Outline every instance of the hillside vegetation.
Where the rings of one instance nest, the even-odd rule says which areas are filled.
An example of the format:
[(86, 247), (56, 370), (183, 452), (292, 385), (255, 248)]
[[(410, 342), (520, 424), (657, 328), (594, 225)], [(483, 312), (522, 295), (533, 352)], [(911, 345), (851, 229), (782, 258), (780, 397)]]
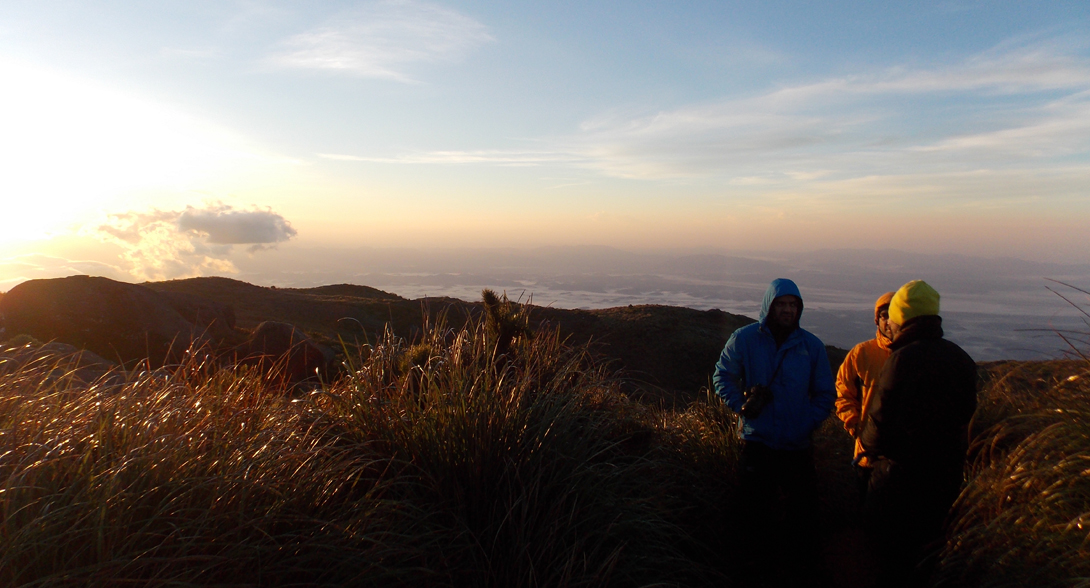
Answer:
[(717, 404), (697, 403), (684, 412), (668, 412), (634, 403), (618, 392), (618, 380), (589, 360), (585, 348), (563, 346), (556, 331), (529, 332), (517, 311), (503, 300), (489, 319), (454, 330), (440, 321), (427, 325), (414, 345), (389, 334), (348, 363), (345, 378), (297, 399), (268, 393), (258, 372), (214, 369), (197, 354), (173, 373), (132, 373), (126, 381), (80, 386), (55, 376), (59, 363), (28, 364), (0, 376), (0, 490), (4, 515), (0, 531), (0, 583), (6, 586), (168, 586), (211, 585), (310, 586), (579, 586), (712, 585), (723, 581), (728, 520), (705, 518), (731, 500), (735, 446), (731, 420)]
[[(198, 278), (132, 285), (90, 275), (25, 281), (0, 298), (0, 341), (23, 334), (37, 341), (68, 344), (130, 369), (145, 363), (154, 368), (181, 362), (181, 352), (194, 345), (216, 356), (221, 365), (289, 354), (294, 369), (284, 371), (285, 381), (292, 386), (319, 372), (327, 381), (336, 378), (343, 360), (384, 337), (388, 330), (411, 341), (419, 340), (425, 317), (443, 314), (448, 328), (459, 329), (482, 318), (483, 304), (448, 298), (407, 299), (364, 286), (342, 284), (302, 289), (263, 287), (225, 278)], [(622, 386), (626, 392), (669, 404), (687, 404), (710, 379), (711, 371), (730, 333), (754, 319), (719, 311), (652, 305), (593, 310), (572, 310), (526, 305), (533, 309), (535, 327), (545, 322), (573, 346), (584, 346), (624, 376)], [(838, 364), (845, 352), (829, 347), (831, 363)]]
[[(340, 378), (294, 395), (273, 392), (277, 373), (213, 363), (196, 348), (174, 369), (107, 373), (89, 383), (75, 359), (43, 354), (31, 362), (0, 362), (0, 586), (34, 586), (775, 586), (776, 569), (754, 582), (737, 556), (748, 534), (737, 526), (735, 419), (708, 391), (681, 405), (632, 399), (613, 365), (554, 326), (534, 327), (526, 307), (486, 294), (481, 313), (450, 317), (457, 309), (423, 315), (413, 338), (399, 338), (388, 328), (344, 358)], [(951, 515), (948, 540), (936, 557), (935, 586), (1081, 586), (1090, 575), (1090, 362), (1065, 361), (984, 363), (979, 408), (972, 424), (966, 487)], [(817, 448), (825, 526), (823, 552), (839, 586), (867, 586), (867, 546), (848, 542), (856, 517), (850, 468), (851, 441), (831, 418), (818, 433)]]
[(967, 470), (968, 484), (954, 508), (949, 540), (939, 558), (936, 586), (1085, 586), (1090, 584), (1090, 362), (1079, 360), (1042, 362), (1000, 362), (983, 366), (985, 381), (970, 433), (972, 442)]
[[(656, 305), (643, 305), (591, 310), (553, 308), (529, 305), (535, 327), (542, 322), (556, 329), (569, 344), (577, 346), (588, 344), (591, 352), (624, 374), (625, 391), (672, 403), (687, 404), (700, 387), (708, 384), (712, 369), (730, 333), (754, 319), (717, 310), (699, 311), (687, 308)], [(195, 278), (145, 283), (146, 288), (159, 292), (191, 295), (233, 307), (239, 327), (251, 329), (264, 320), (286, 321), (305, 331), (316, 340), (339, 350), (342, 344), (372, 343), (382, 337), (387, 329), (410, 340), (420, 337), (420, 329), (429, 314), (443, 314), (448, 327), (458, 329), (482, 317), (483, 305), (445, 297), (410, 300), (369, 287), (344, 284), (307, 288), (268, 288), (225, 278)], [(838, 366), (846, 351), (829, 347), (831, 361)]]

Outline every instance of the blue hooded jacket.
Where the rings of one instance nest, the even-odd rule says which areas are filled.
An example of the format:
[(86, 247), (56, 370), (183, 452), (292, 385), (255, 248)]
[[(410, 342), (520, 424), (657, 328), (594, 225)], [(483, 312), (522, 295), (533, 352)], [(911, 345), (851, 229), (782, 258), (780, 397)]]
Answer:
[(740, 417), (742, 439), (758, 441), (774, 449), (795, 450), (810, 447), (812, 433), (831, 412), (836, 395), (834, 381), (824, 345), (816, 336), (797, 326), (779, 348), (766, 323), (773, 300), (779, 296), (792, 295), (800, 299), (799, 318), (802, 312), (800, 292), (795, 283), (787, 279), (776, 279), (768, 286), (757, 322), (738, 329), (728, 339), (714, 373), (713, 382), (716, 392), (733, 411), (739, 414), (745, 401), (744, 391), (755, 385), (768, 385), (772, 391), (773, 399), (756, 418)]

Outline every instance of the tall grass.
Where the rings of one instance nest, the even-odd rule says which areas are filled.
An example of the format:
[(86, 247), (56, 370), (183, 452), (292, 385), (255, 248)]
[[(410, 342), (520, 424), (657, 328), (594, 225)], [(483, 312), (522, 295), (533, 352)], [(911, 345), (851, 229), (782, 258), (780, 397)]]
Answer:
[(973, 420), (973, 442), (967, 474), (970, 481), (954, 506), (950, 538), (940, 557), (934, 583), (940, 586), (1090, 586), (1090, 364), (1076, 360), (993, 366), (998, 375), (987, 384), (981, 394), (981, 405)]
[[(1081, 346), (1086, 344), (1086, 333), (1059, 332), (1059, 336), (1070, 348), (1070, 356), (1082, 359), (1044, 362), (1004, 362), (983, 366), (985, 383), (969, 434), (972, 442), (967, 470), (968, 484), (952, 510), (950, 537), (937, 562), (935, 584), (941, 586), (1090, 586), (1090, 360)], [(1070, 297), (1053, 290), (1087, 319), (1090, 314)], [(1056, 282), (1080, 293), (1090, 295), (1087, 291), (1063, 282)]]
[(411, 343), (389, 333), (346, 361), (344, 378), (296, 398), (270, 393), (265, 375), (242, 368), (219, 369), (195, 355), (169, 374), (128, 374), (123, 384), (85, 383), (53, 377), (59, 366), (37, 363), (0, 371), (0, 579), (3, 586), (696, 586), (729, 584), (732, 532), (729, 514), (737, 449), (728, 416), (714, 398), (676, 414), (626, 400), (610, 373), (594, 363), (583, 348), (566, 346), (555, 331), (503, 328), (494, 321), (529, 321), (509, 301), (496, 299), (500, 311), (459, 330), (446, 329), (440, 316)]

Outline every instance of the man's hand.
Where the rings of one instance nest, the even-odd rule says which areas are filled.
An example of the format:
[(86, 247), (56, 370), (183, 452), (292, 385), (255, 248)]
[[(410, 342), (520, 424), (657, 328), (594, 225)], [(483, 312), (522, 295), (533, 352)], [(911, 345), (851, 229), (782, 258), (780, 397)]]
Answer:
[(746, 400), (742, 407), (740, 412), (742, 416), (748, 419), (752, 419), (757, 418), (763, 409), (772, 399), (772, 391), (768, 386), (756, 385), (747, 390), (745, 394)]

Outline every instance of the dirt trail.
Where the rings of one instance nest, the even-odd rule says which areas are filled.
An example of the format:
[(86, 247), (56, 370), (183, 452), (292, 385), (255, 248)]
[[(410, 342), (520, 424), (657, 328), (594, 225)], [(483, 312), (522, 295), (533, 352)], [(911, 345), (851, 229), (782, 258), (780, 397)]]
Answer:
[(833, 587), (840, 588), (868, 588), (874, 585), (875, 577), (873, 558), (869, 555), (866, 540), (860, 523), (859, 500), (855, 475), (851, 465), (853, 442), (842, 428), (839, 420), (833, 415), (823, 425), (821, 429), (815, 436), (815, 459), (818, 475), (819, 521), (821, 532), (823, 559)]

